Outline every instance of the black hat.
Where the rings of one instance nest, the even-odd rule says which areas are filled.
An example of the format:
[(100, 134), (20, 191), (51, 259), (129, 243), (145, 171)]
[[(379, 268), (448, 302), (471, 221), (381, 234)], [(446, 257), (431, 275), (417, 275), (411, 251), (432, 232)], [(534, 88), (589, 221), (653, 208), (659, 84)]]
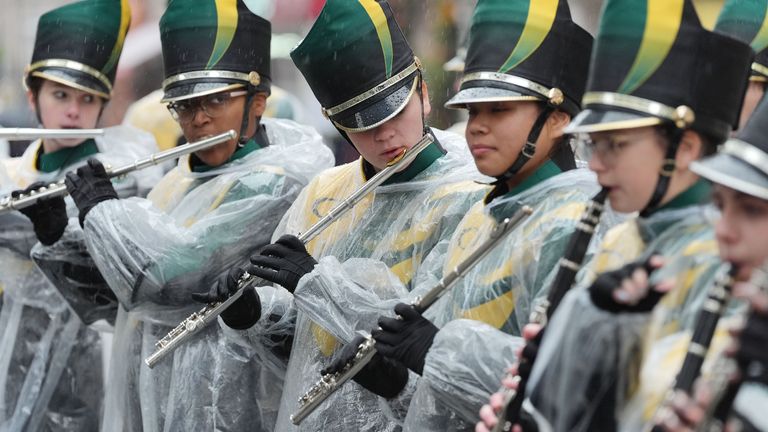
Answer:
[(717, 154), (693, 163), (690, 170), (711, 181), (759, 198), (768, 200), (768, 99), (763, 99), (745, 126), (739, 133), (738, 137), (729, 139), (721, 148)]
[(445, 106), (453, 108), (464, 107), (467, 103), (496, 101), (539, 100), (548, 101), (572, 115), (577, 114), (585, 88), (592, 45), (592, 36), (572, 21), (567, 0), (479, 0), (473, 16), (466, 64), (460, 90)]
[(31, 78), (38, 77), (57, 82), (108, 99), (110, 98), (118, 63), (130, 22), (130, 8), (127, 0), (84, 0), (57, 8), (42, 15), (39, 20), (32, 59), (25, 72), (25, 83), (28, 87)]
[(396, 21), (388, 3), (383, 0), (328, 0), (310, 31), (304, 39), (291, 53), (291, 57), (322, 106), (324, 114), (343, 132), (360, 132), (374, 128), (390, 119), (402, 111), (416, 90), (421, 67)]
[(715, 26), (715, 30), (730, 35), (748, 43), (757, 54), (752, 64), (750, 81), (768, 81), (768, 0), (728, 0), (723, 7)]
[(666, 123), (676, 125), (680, 130), (690, 128), (723, 141), (737, 125), (753, 56), (752, 51), (748, 45), (729, 36), (705, 30), (701, 25), (691, 0), (607, 0), (604, 7), (592, 59), (587, 91), (582, 101), (584, 110), (567, 128), (565, 132), (594, 132), (657, 125)]
[(270, 91), (270, 56), (271, 26), (270, 22), (254, 14), (243, 0), (220, 1), (216, 0), (172, 0), (160, 21), (165, 77), (163, 85), (165, 103), (248, 86), (259, 91)]

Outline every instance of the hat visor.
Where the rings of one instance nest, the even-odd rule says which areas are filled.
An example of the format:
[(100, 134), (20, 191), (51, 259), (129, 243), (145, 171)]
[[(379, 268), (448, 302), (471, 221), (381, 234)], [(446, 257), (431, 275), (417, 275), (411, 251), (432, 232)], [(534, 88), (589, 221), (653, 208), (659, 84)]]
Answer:
[(415, 92), (418, 84), (418, 74), (414, 74), (412, 78), (407, 78), (392, 86), (393, 90), (387, 92), (383, 95), (376, 95), (366, 102), (357, 105), (330, 117), (333, 123), (343, 131), (352, 133), (363, 132), (377, 127), (399, 114), (406, 106)]
[(458, 109), (466, 108), (467, 104), (476, 103), (515, 101), (538, 101), (543, 99), (534, 95), (525, 93), (521, 91), (517, 91), (495, 87), (469, 87), (461, 90), (448, 101), (445, 104), (445, 108)]
[(205, 96), (211, 94), (235, 89), (245, 87), (245, 83), (241, 81), (221, 81), (193, 80), (171, 84), (164, 89), (164, 95), (161, 102), (165, 103)]
[(660, 118), (650, 115), (614, 109), (590, 108), (584, 110), (576, 116), (566, 128), (564, 132), (568, 134), (581, 133), (588, 133), (637, 128), (662, 124), (665, 121)]
[(84, 72), (61, 67), (44, 67), (30, 72), (31, 76), (40, 78), (55, 82), (70, 87), (110, 100), (110, 89), (105, 86), (100, 80)]
[(741, 159), (729, 154), (720, 153), (701, 160), (693, 162), (691, 166), (691, 170), (698, 175), (714, 183), (719, 184), (746, 194), (763, 199), (768, 200), (768, 175), (764, 172), (758, 169)]

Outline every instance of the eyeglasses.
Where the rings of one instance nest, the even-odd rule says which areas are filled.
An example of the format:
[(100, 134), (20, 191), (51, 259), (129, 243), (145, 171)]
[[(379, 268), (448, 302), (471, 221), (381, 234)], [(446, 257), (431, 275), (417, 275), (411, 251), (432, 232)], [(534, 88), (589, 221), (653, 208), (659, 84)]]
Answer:
[(615, 166), (623, 150), (633, 144), (652, 138), (663, 136), (661, 132), (654, 129), (647, 134), (637, 135), (631, 137), (621, 137), (607, 136), (596, 139), (592, 139), (589, 134), (581, 134), (577, 135), (576, 140), (577, 154), (580, 159), (587, 161), (596, 156), (600, 159), (601, 163), (607, 166)]
[(176, 121), (182, 124), (186, 124), (192, 121), (197, 111), (198, 107), (210, 118), (216, 118), (221, 116), (224, 112), (231, 99), (235, 97), (246, 95), (248, 91), (241, 90), (237, 91), (215, 93), (210, 95), (173, 102), (167, 105), (168, 110)]

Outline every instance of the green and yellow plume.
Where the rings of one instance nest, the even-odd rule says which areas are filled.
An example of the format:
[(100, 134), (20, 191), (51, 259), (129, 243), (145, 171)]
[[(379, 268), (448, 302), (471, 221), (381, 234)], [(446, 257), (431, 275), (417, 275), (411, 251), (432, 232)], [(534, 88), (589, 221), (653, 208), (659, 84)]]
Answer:
[(392, 38), (386, 16), (380, 4), (373, 0), (359, 0), (360, 5), (364, 8), (367, 14), (370, 18), (376, 30), (382, 49), (383, 56), (385, 64), (386, 76), (391, 78), (392, 74), (392, 67), (394, 54)]
[(658, 68), (663, 62), (669, 53), (676, 39), (682, 20), (684, 5), (684, 0), (648, 0), (645, 18), (645, 25), (639, 50), (628, 74), (617, 91), (621, 93), (630, 94), (644, 83)]
[(498, 72), (506, 72), (514, 68), (526, 59), (537, 50), (551, 30), (553, 24), (556, 16), (559, 0), (531, 0), (529, 3), (527, 19), (525, 25), (518, 41), (510, 55), (500, 68)]
[(215, 4), (218, 23), (217, 32), (213, 50), (207, 64), (206, 68), (213, 68), (222, 58), (229, 48), (233, 40), (238, 24), (237, 0), (215, 0)]

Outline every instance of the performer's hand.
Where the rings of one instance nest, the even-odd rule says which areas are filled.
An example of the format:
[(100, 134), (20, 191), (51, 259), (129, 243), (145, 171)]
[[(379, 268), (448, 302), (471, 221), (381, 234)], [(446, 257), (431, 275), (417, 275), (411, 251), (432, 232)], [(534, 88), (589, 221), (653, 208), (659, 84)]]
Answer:
[(377, 351), (382, 355), (398, 361), (415, 372), (422, 375), (426, 356), (439, 330), (436, 326), (426, 319), (411, 305), (400, 303), (393, 308), (400, 318), (380, 317), (378, 321), (380, 329), (372, 331), (372, 335), (376, 342)]
[(674, 396), (670, 407), (663, 419), (656, 425), (666, 432), (695, 432), (705, 417), (706, 412), (712, 400), (711, 390), (706, 383), (700, 379), (698, 379), (695, 386), (694, 393), (695, 397), (691, 398), (687, 393), (681, 391), (677, 391)]
[[(261, 305), (259, 296), (254, 289), (249, 287), (244, 290), (241, 296), (219, 315), (228, 327), (239, 330), (249, 329), (259, 321), (261, 314)], [(224, 301), (237, 292), (239, 287), (238, 281), (246, 270), (240, 268), (233, 268), (227, 274), (220, 276), (218, 280), (208, 292), (198, 293), (191, 294), (193, 300), (205, 304)]]
[[(396, 397), (406, 386), (408, 379), (408, 371), (405, 366), (391, 359), (384, 357), (377, 353), (370, 362), (353, 377), (354, 381), (373, 393), (388, 399)], [(321, 371), (322, 375), (340, 372), (355, 359), (358, 348), (366, 339), (359, 334), (353, 341), (346, 345), (335, 354), (330, 365)]]
[(274, 243), (266, 246), (258, 254), (251, 256), (250, 260), (253, 266), (248, 269), (251, 274), (280, 285), (293, 294), (301, 278), (312, 271), (317, 262), (307, 251), (304, 245), (297, 237), (290, 235), (284, 235)]
[[(34, 205), (18, 210), (31, 220), (37, 239), (44, 245), (48, 246), (53, 244), (59, 240), (63, 234), (68, 223), (68, 217), (66, 211), (66, 206), (63, 197), (40, 198)], [(12, 198), (17, 198), (21, 195), (28, 195), (31, 191), (39, 189), (46, 184), (42, 182), (35, 182), (25, 189), (13, 191), (11, 194)]]
[[(495, 427), (498, 422), (498, 417), (500, 412), (503, 407), (504, 401), (506, 395), (502, 390), (491, 395), (489, 399), (489, 403), (482, 406), (479, 412), (481, 421), (476, 424), (475, 432), (488, 432)], [(507, 369), (507, 373), (502, 380), (502, 387), (508, 390), (517, 390), (517, 381), (514, 377), (516, 373), (516, 367)], [(513, 427), (513, 432), (522, 432), (522, 429), (517, 425)]]
[(731, 331), (734, 343), (726, 350), (730, 356), (735, 358), (742, 370), (744, 380), (756, 382), (768, 385), (768, 344), (768, 295), (757, 287), (749, 283), (741, 283), (734, 286), (734, 296), (748, 301), (751, 312), (746, 322)]
[(670, 280), (663, 281), (654, 286), (649, 284), (649, 274), (665, 264), (664, 259), (658, 255), (654, 255), (645, 261), (638, 261), (627, 264), (619, 269), (601, 274), (589, 288), (590, 296), (594, 304), (601, 309), (614, 313), (625, 312), (648, 312), (652, 310), (664, 294), (674, 287), (674, 281)]
[(79, 221), (82, 228), (85, 218), (91, 209), (99, 203), (104, 201), (118, 198), (117, 194), (109, 178), (103, 165), (96, 158), (90, 158), (85, 165), (77, 169), (75, 173), (69, 173), (66, 175), (65, 184), (70, 195), (79, 209)]

